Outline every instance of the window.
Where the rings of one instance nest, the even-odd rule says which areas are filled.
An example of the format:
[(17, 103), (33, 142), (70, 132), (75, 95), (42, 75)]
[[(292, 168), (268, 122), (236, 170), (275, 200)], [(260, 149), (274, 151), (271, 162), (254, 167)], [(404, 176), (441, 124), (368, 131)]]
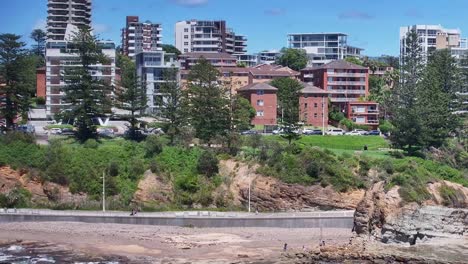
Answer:
[(188, 49), (186, 47), (184, 50), (184, 53), (187, 53), (188, 51)]
[(305, 103), (304, 106), (305, 109), (307, 109), (308, 105), (308, 103)]
[(264, 106), (264, 101), (262, 100), (257, 100), (257, 106)]
[(314, 118), (317, 118), (318, 117), (317, 113), (314, 113)]
[(256, 94), (257, 92), (257, 95), (264, 95), (264, 90), (257, 90)]
[(184, 35), (184, 39), (188, 39), (188, 35)]
[(265, 116), (264, 115), (264, 111), (262, 110), (258, 110), (256, 116), (261, 117)]
[(184, 42), (184, 45), (187, 46), (190, 44), (188, 42)]
[(184, 28), (184, 32), (188, 32), (189, 31), (188, 28)]
[(314, 103), (314, 108), (317, 108), (318, 106), (318, 104), (316, 103)]

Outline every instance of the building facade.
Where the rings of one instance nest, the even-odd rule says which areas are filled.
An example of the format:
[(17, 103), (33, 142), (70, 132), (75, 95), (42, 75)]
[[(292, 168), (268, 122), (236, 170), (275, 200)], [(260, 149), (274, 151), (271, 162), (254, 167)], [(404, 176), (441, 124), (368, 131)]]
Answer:
[(146, 51), (162, 51), (162, 28), (161, 24), (155, 23), (149, 22), (151, 21), (140, 22), (138, 16), (126, 16), (126, 27), (122, 29), (122, 41), (121, 45), (122, 49), (122, 53), (132, 58), (135, 58), (135, 55), (141, 52)]
[(175, 24), (175, 44), (177, 49), (184, 53), (189, 53), (193, 52), (202, 53), (225, 53), (238, 55), (239, 54), (245, 54), (247, 46), (247, 39), (245, 36), (237, 34), (231, 29), (227, 27), (226, 21), (222, 20), (216, 21), (186, 20), (188, 21), (180, 21)]
[(311, 84), (304, 84), (304, 88), (300, 91), (299, 104), (299, 109), (300, 121), (307, 125), (311, 125), (317, 127), (326, 127), (328, 124), (328, 92), (320, 88), (316, 87)]
[(402, 60), (406, 50), (405, 46), (406, 44), (406, 37), (409, 32), (414, 29), (418, 35), (419, 39), (424, 55), (428, 55), (432, 51), (442, 49), (449, 49), (454, 57), (458, 59), (468, 51), (468, 46), (466, 38), (462, 38), (460, 29), (448, 29), (444, 28), (440, 25), (412, 25), (410, 26), (400, 27), (400, 57)]
[[(147, 106), (146, 113), (149, 114), (158, 114), (159, 112), (158, 100), (164, 100), (164, 94), (160, 90), (160, 85), (168, 81), (174, 81), (178, 82), (180, 78), (179, 75), (179, 66), (175, 59), (175, 54), (168, 54), (163, 51), (145, 51), (137, 54), (135, 58), (136, 60), (137, 74), (140, 79), (140, 81), (146, 85)], [(164, 70), (173, 69), (177, 71), (176, 80), (168, 80), (164, 76)]]
[(281, 56), (281, 52), (276, 50), (267, 50), (260, 52), (257, 54), (258, 60), (258, 64), (275, 64), (276, 60)]
[[(49, 41), (46, 45), (46, 92), (45, 96), (46, 100), (46, 115), (50, 118), (59, 113), (63, 110), (67, 109), (67, 104), (64, 100), (65, 93), (63, 89), (66, 84), (64, 78), (64, 74), (67, 68), (76, 66), (80, 63), (77, 51), (72, 42), (65, 41), (53, 42)], [(103, 41), (98, 43), (103, 53), (109, 60), (104, 64), (98, 64), (91, 66), (91, 74), (93, 78), (101, 80), (110, 85), (115, 85), (116, 68), (115, 63), (116, 56), (114, 43), (109, 41), (107, 42)]]
[(47, 38), (52, 41), (64, 41), (67, 33), (67, 25), (73, 25), (78, 27), (81, 26), (91, 26), (91, 0), (48, 0)]
[(368, 125), (366, 126), (374, 127), (378, 126), (379, 122), (379, 105), (374, 102), (349, 102), (347, 112), (347, 118), (351, 120), (357, 124)]
[(245, 54), (238, 54), (240, 55), (235, 55), (237, 59), (237, 63), (245, 66), (246, 67), (252, 67), (257, 65), (258, 63), (258, 57), (257, 55)]
[(277, 124), (277, 88), (272, 86), (267, 83), (256, 83), (254, 84), (250, 84), (241, 88), (238, 90), (239, 94), (251, 102), (252, 107), (256, 110), (256, 115), (251, 122), (253, 125), (257, 125), (272, 126)]
[(363, 49), (351, 46), (348, 45), (347, 41), (348, 35), (343, 33), (296, 33), (288, 35), (289, 48), (301, 49), (305, 50), (309, 58), (308, 66), (319, 66), (335, 60), (342, 60), (348, 57), (360, 57)]
[(237, 67), (237, 58), (234, 56), (227, 53), (205, 53), (192, 52), (188, 53), (184, 53), (179, 56), (179, 60), (181, 67), (181, 69), (188, 70), (193, 66), (197, 64), (199, 60), (203, 58), (210, 62), (214, 67)]

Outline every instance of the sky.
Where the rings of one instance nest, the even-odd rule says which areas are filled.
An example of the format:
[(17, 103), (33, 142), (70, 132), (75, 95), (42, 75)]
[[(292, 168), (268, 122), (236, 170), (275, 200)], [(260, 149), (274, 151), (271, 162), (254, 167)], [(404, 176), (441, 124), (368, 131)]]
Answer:
[[(272, 49), (280, 49), (287, 46), (287, 33), (341, 32), (348, 34), (348, 44), (363, 48), (366, 56), (399, 55), (399, 27), (414, 24), (439, 24), (447, 28), (460, 28), (463, 36), (468, 36), (467, 0), (336, 0), (332, 1), (316, 0), (93, 0), (92, 19), (96, 34), (102, 39), (115, 41), (118, 46), (121, 42), (120, 31), (125, 25), (125, 16), (130, 15), (138, 15), (141, 21), (149, 20), (163, 25), (163, 44), (174, 44), (174, 26), (177, 21), (194, 19), (205, 20), (226, 20), (229, 27), (238, 34), (247, 35), (249, 53)], [(23, 40), (30, 43), (29, 34), (34, 28), (45, 26), (47, 14), (47, 0), (0, 0), (2, 4), (0, 8), (0, 33), (12, 33), (24, 36)]]

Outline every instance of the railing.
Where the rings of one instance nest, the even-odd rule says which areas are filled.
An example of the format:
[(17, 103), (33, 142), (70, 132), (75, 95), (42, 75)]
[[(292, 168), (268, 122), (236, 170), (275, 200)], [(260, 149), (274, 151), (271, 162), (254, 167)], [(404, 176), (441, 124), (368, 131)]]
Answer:
[(366, 73), (348, 73), (332, 72), (327, 72), (327, 75), (330, 76), (347, 77), (366, 77)]
[(330, 85), (364, 85), (367, 84), (363, 81), (328, 81), (327, 83)]
[(334, 98), (332, 97), (330, 98), (331, 102), (353, 102), (358, 101), (358, 98)]
[(345, 90), (339, 89), (341, 90), (335, 89), (328, 89), (327, 91), (334, 93), (352, 94), (363, 94), (361, 95), (365, 96), (365, 90)]

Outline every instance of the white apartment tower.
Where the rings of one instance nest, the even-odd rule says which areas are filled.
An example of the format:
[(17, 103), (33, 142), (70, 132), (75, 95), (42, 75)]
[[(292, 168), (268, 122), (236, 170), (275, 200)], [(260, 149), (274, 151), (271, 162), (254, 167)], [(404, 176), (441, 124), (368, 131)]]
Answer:
[(135, 55), (141, 52), (146, 51), (162, 51), (162, 28), (161, 24), (155, 23), (149, 22), (151, 21), (140, 22), (138, 16), (127, 16), (126, 21), (126, 27), (122, 29), (122, 53), (132, 58), (135, 58)]
[(422, 47), (423, 51), (426, 56), (432, 51), (440, 49), (450, 49), (453, 56), (458, 59), (468, 50), (467, 39), (461, 37), (461, 31), (458, 29), (448, 29), (444, 28), (440, 25), (412, 25), (410, 26), (400, 27), (400, 55), (402, 58), (405, 53), (405, 43), (406, 37), (409, 32), (414, 29), (417, 33), (419, 37), (419, 41)]
[(348, 35), (343, 33), (335, 32), (329, 33), (299, 33), (289, 34), (288, 37), (289, 48), (301, 49), (305, 50), (309, 58), (308, 66), (318, 66), (323, 65), (335, 60), (342, 60), (347, 57), (360, 57), (363, 49), (351, 46), (348, 45), (347, 41)]
[(91, 0), (48, 0), (47, 34), (49, 40), (60, 41), (65, 39), (66, 31), (68, 25), (73, 25), (77, 27), (82, 26), (91, 26)]
[(226, 22), (222, 20), (218, 21), (208, 21), (190, 20), (188, 21), (181, 21), (176, 23), (175, 28), (175, 40), (176, 48), (180, 50), (183, 53), (195, 52), (200, 53), (226, 53), (236, 55), (246, 54), (247, 43), (247, 39), (245, 36), (237, 34), (231, 29), (227, 27)]
[[(48, 6), (49, 14), (47, 22), (48, 37), (46, 45), (46, 64), (45, 68), (46, 78), (46, 116), (50, 118), (68, 108), (68, 106), (64, 99), (65, 94), (63, 89), (66, 84), (64, 81), (64, 74), (67, 68), (78, 65), (80, 59), (76, 48), (72, 41), (73, 34), (78, 31), (79, 26), (91, 26), (91, 0), (48, 0)], [(102, 41), (97, 42), (103, 53), (109, 60), (103, 64), (91, 65), (91, 75), (95, 78), (101, 80), (110, 85), (115, 85), (116, 66), (115, 62), (116, 58), (115, 49), (115, 44), (111, 41)]]

